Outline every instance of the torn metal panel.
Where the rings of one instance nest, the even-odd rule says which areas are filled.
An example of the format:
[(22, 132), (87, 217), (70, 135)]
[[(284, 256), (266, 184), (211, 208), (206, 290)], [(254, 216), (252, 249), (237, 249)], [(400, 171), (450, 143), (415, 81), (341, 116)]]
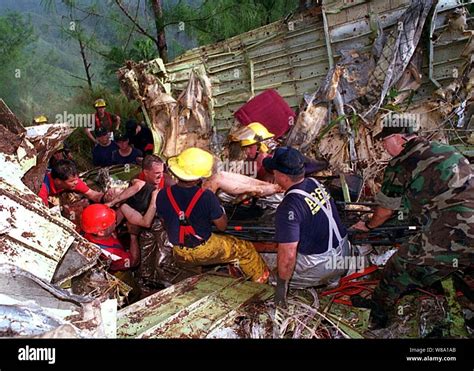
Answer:
[(15, 162), (19, 167), (21, 171), (21, 176), (31, 168), (36, 165), (36, 151), (32, 143), (31, 143), (25, 138), (26, 132), (20, 122), (10, 110), (3, 100), (0, 99), (0, 152), (8, 156), (8, 159)]
[(176, 100), (165, 92), (164, 81), (153, 75), (153, 70), (149, 68), (149, 64), (154, 64), (156, 60), (143, 64), (130, 63), (119, 71), (119, 77), (123, 91), (129, 99), (137, 99), (142, 105), (142, 109), (147, 119), (147, 123), (154, 134), (155, 153), (162, 153), (166, 158), (176, 155), (186, 148), (194, 146), (208, 149), (210, 145), (213, 105), (211, 84), (204, 70), (194, 69), (190, 75), (185, 88)]
[(26, 130), (18, 119), (8, 107), (4, 101), (0, 98), (0, 126), (4, 126), (9, 131), (17, 135), (18, 140), (22, 140), (25, 135)]
[(367, 96), (370, 106), (364, 113), (364, 117), (373, 117), (378, 110), (390, 88), (399, 80), (413, 55), (420, 39), (424, 24), (434, 0), (414, 0), (404, 13), (396, 28), (388, 36), (381, 55), (368, 83), (369, 87), (369, 95)]
[[(74, 231), (72, 223), (62, 217), (54, 215), (44, 206), (39, 198), (26, 188), (19, 190), (0, 179), (0, 198), (1, 202), (0, 213), (0, 262), (14, 264), (48, 281), (52, 281), (58, 266), (69, 247), (73, 247), (71, 254), (75, 255), (76, 259), (65, 259), (66, 265), (61, 268), (56, 281), (61, 282), (87, 268), (93, 265), (100, 254), (100, 249), (87, 242)], [(5, 175), (0, 168), (0, 178)]]
[(65, 123), (63, 124), (46, 124), (35, 126), (27, 127), (26, 132), (26, 138), (33, 146), (36, 152), (36, 163), (27, 171), (23, 177), (23, 182), (35, 193), (39, 192), (48, 164), (49, 159), (51, 158), (54, 152), (58, 150), (68, 136), (72, 133), (73, 129), (69, 124)]
[(229, 128), (233, 123), (233, 113), (253, 96), (267, 89), (274, 88), (293, 107), (298, 106), (300, 98), (304, 92), (314, 90), (317, 80), (326, 74), (327, 60), (324, 49), (324, 36), (321, 19), (312, 11), (296, 16), (287, 23), (280, 21), (271, 24), (216, 44), (190, 50), (166, 66), (173, 90), (178, 91), (183, 90), (185, 81), (189, 78), (190, 66), (204, 65), (211, 82), (214, 95), (215, 122), (218, 129)]
[(287, 145), (297, 148), (304, 152), (313, 144), (323, 126), (327, 124), (327, 114), (328, 110), (325, 105), (317, 105), (309, 104), (307, 108), (299, 115), (296, 123), (292, 128), (286, 142)]
[[(74, 225), (68, 220), (54, 213), (44, 205), (42, 201), (22, 180), (23, 175), (36, 163), (37, 151), (27, 138), (28, 133), (17, 148), (0, 146), (0, 212), (0, 263), (10, 263), (36, 275), (40, 278), (50, 282), (61, 283), (94, 265), (101, 252), (98, 247), (88, 242), (74, 230)], [(29, 135), (38, 147), (40, 153), (51, 153), (50, 149), (45, 148), (53, 142), (62, 140), (70, 128), (65, 124), (53, 125), (45, 125), (44, 130), (33, 126)], [(21, 156), (19, 151), (26, 142), (31, 150), (26, 156)], [(17, 136), (1, 123), (0, 129), (5, 129), (5, 132)], [(42, 157), (38, 165), (43, 166), (47, 159)], [(28, 157), (29, 166), (25, 166), (24, 157)], [(44, 173), (39, 176), (40, 181), (44, 178)]]
[[(219, 130), (229, 129), (233, 124), (233, 112), (254, 95), (266, 89), (275, 88), (293, 109), (298, 107), (305, 93), (311, 94), (319, 87), (327, 73), (329, 66), (321, 12), (319, 7), (296, 15), (284, 22), (279, 21), (228, 39), (222, 42), (197, 48), (190, 50), (166, 65), (169, 81), (174, 92), (179, 92), (184, 90), (192, 69), (199, 67), (205, 68), (212, 84), (214, 106), (215, 124)], [(410, 0), (392, 1), (324, 1), (324, 7), (328, 14), (329, 30), (334, 58), (338, 61), (344, 50), (360, 48), (359, 53), (371, 51), (373, 34), (367, 14), (371, 12), (377, 16), (382, 30), (387, 33), (396, 29), (398, 22), (410, 4)], [(469, 37), (453, 34), (448, 37), (444, 45), (435, 45), (434, 57), (437, 62), (434, 66), (434, 74), (443, 78), (443, 84), (451, 82), (453, 76), (442, 73), (445, 64), (458, 67), (463, 63), (453, 56), (459, 56)], [(457, 0), (439, 0), (438, 5), (438, 14), (435, 20), (437, 32), (445, 26), (449, 12), (463, 4)], [(430, 96), (434, 89), (424, 80), (414, 99), (424, 99)], [(423, 66), (423, 75), (428, 76), (427, 66)]]
[(0, 337), (25, 337), (66, 338), (115, 337), (114, 327), (116, 320), (113, 309), (116, 301), (101, 303), (88, 296), (79, 296), (71, 294), (65, 290), (50, 284), (34, 275), (15, 266), (7, 264), (0, 264)]
[(169, 119), (169, 125), (166, 129), (165, 136), (165, 144), (162, 153), (166, 158), (177, 155), (187, 148), (192, 147), (196, 147), (209, 149), (211, 132), (211, 121), (209, 113), (209, 104), (212, 100), (212, 92), (207, 75), (192, 71), (186, 89), (181, 93), (171, 111)]
[(235, 279), (230, 277), (209, 274), (205, 274), (190, 278), (118, 311), (118, 337), (125, 338), (203, 338), (222, 324), (227, 322), (230, 314), (242, 306), (252, 302), (258, 302), (268, 299), (273, 293), (273, 287)]

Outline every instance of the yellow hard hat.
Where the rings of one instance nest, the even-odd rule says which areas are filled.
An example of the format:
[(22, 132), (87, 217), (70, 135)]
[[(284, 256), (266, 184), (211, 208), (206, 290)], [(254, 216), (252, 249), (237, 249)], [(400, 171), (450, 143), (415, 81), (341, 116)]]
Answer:
[(265, 126), (258, 122), (253, 122), (248, 125), (247, 128), (251, 129), (252, 133), (253, 131), (253, 136), (249, 138), (242, 139), (240, 142), (241, 146), (243, 147), (252, 145), (274, 137), (274, 134), (268, 131), (268, 130)]
[(178, 178), (184, 181), (193, 181), (202, 178), (209, 178), (212, 174), (213, 163), (214, 161), (213, 156), (208, 152), (199, 148), (192, 147), (183, 151), (177, 156), (169, 158), (167, 162), (170, 171)]
[(35, 117), (34, 116), (34, 120), (33, 118), (34, 123), (39, 124), (43, 124), (48, 123), (48, 119), (47, 116), (43, 115), (39, 115)]
[(97, 99), (94, 104), (94, 107), (98, 108), (101, 107), (106, 107), (106, 103), (104, 99)]

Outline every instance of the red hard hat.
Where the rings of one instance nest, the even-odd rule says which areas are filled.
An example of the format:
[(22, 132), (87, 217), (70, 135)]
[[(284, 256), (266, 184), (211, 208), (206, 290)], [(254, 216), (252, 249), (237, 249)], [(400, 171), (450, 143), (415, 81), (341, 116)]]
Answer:
[(105, 230), (110, 227), (115, 223), (116, 219), (116, 215), (114, 210), (105, 205), (101, 204), (92, 204), (84, 209), (82, 214), (81, 223), (82, 230), (87, 233), (96, 234)]

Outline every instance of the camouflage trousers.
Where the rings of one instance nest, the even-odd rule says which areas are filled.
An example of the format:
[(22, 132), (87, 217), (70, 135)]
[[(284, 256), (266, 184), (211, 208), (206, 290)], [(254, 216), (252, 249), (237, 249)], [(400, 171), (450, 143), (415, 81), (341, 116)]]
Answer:
[(382, 278), (379, 285), (374, 291), (373, 299), (387, 309), (391, 309), (401, 294), (412, 288), (429, 286), (456, 271), (465, 269), (473, 264), (474, 250), (474, 214), (471, 209), (464, 205), (454, 207), (428, 215), (423, 231), (412, 237), (407, 243), (403, 244), (387, 263), (382, 274)]
[(396, 253), (388, 261), (382, 273), (382, 277), (380, 282), (373, 294), (372, 299), (383, 307), (387, 311), (393, 309), (396, 302), (403, 293), (410, 289), (420, 287), (427, 287), (440, 280), (447, 274), (431, 266), (413, 264), (412, 262)]

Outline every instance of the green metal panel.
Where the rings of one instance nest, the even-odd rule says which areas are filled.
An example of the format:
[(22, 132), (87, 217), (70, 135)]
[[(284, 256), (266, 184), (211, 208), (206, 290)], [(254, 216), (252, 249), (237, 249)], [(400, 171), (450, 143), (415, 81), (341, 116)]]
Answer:
[[(313, 93), (320, 85), (327, 73), (329, 64), (321, 14), (310, 11), (295, 15), (286, 22), (279, 21), (234, 37), (218, 43), (197, 48), (188, 51), (166, 66), (174, 90), (179, 91), (185, 88), (192, 68), (203, 64), (212, 82), (213, 91), (215, 122), (217, 128), (223, 130), (230, 127), (234, 121), (233, 113), (254, 95), (271, 88), (276, 89), (292, 108), (298, 107), (305, 93)], [(356, 49), (369, 51), (372, 43), (372, 34), (366, 14), (369, 9), (378, 14), (382, 26), (387, 33), (394, 28), (409, 4), (409, 0), (392, 0), (392, 2), (359, 0), (350, 2), (336, 0), (324, 2), (328, 13), (329, 30), (334, 57), (337, 62), (342, 50)], [(446, 34), (446, 40), (439, 46), (435, 44), (434, 59), (434, 76), (446, 86), (452, 80), (452, 69), (461, 65), (459, 57), (466, 41), (464, 36)], [(460, 5), (456, 0), (441, 0), (436, 21), (436, 33), (446, 28), (448, 11)], [(430, 95), (433, 90), (430, 84), (417, 93), (416, 99), (424, 99)], [(427, 75), (428, 70), (424, 68), (423, 73)], [(473, 24), (470, 18), (467, 24)]]
[(252, 301), (259, 301), (268, 299), (273, 293), (272, 287), (229, 277), (212, 274), (205, 274), (192, 277), (164, 290), (144, 299), (125, 308), (118, 313), (118, 323), (117, 336), (121, 338), (203, 338), (211, 331), (226, 323), (235, 310)]

